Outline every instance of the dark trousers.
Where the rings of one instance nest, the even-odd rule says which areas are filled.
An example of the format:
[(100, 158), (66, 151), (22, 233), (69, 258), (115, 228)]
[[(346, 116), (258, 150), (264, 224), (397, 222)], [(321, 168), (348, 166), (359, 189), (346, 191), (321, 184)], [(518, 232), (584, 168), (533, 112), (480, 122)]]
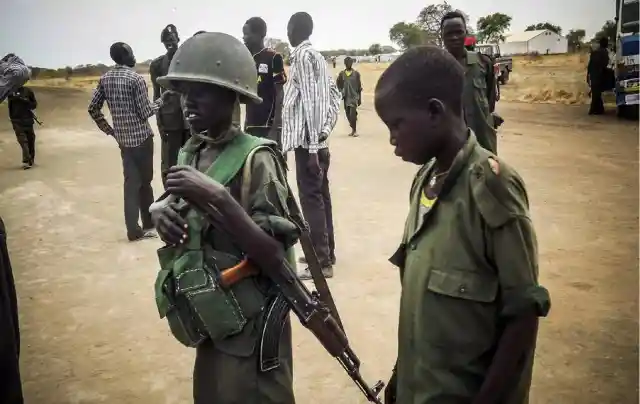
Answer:
[(335, 245), (332, 215), (332, 206), (329, 186), (328, 173), (330, 165), (330, 153), (328, 148), (318, 150), (318, 157), (320, 169), (320, 173), (314, 173), (308, 169), (309, 154), (308, 150), (300, 147), (295, 150), (296, 175), (301, 208), (304, 216), (309, 225), (312, 241), (319, 261), (322, 267), (331, 265), (332, 260), (335, 256)]
[(168, 131), (161, 136), (161, 171), (162, 181), (166, 190), (166, 176), (169, 168), (177, 164), (178, 154), (181, 148), (190, 136), (190, 130), (177, 130), (175, 131)]
[(6, 232), (4, 224), (0, 217), (0, 376), (0, 402), (8, 404), (23, 404), (23, 398), (19, 363), (20, 341), (16, 292), (10, 259), (8, 253)]
[(19, 123), (13, 122), (13, 128), (18, 142), (22, 150), (22, 163), (33, 163), (35, 159), (35, 134), (34, 130), (33, 123)]
[(347, 119), (352, 130), (355, 131), (357, 130), (357, 107), (355, 106), (349, 106), (345, 104), (345, 110)]
[[(153, 137), (149, 136), (141, 145), (134, 147), (121, 147), (121, 154), (123, 166), (124, 182), (124, 208), (125, 222), (127, 230), (127, 235), (130, 240), (137, 238), (142, 234), (142, 229), (149, 229), (153, 228), (149, 207), (154, 201), (153, 192), (151, 184), (153, 177)], [(140, 217), (142, 221), (142, 228), (137, 224)]]
[(604, 113), (604, 103), (603, 103), (601, 87), (600, 85), (593, 85), (591, 92), (591, 102), (589, 112), (589, 114), (600, 114)]

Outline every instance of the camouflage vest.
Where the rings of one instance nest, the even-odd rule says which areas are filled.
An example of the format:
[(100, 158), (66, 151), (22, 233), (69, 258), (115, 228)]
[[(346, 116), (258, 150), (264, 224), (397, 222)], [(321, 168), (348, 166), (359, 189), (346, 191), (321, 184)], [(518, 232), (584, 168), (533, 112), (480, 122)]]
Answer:
[[(156, 304), (161, 318), (167, 318), (172, 333), (177, 340), (186, 346), (195, 347), (208, 338), (215, 342), (240, 333), (247, 322), (261, 312), (262, 307), (255, 305), (255, 285), (246, 279), (227, 289), (222, 287), (219, 282), (222, 271), (240, 264), (243, 259), (214, 249), (203, 241), (203, 232), (206, 224), (204, 216), (194, 209), (189, 209), (185, 217), (188, 224), (188, 239), (184, 245), (163, 247), (158, 250), (160, 269), (155, 284)], [(274, 142), (241, 133), (233, 139), (204, 173), (225, 186), (242, 171), (242, 190), (240, 203), (247, 209), (249, 187), (251, 172), (251, 158), (258, 149), (275, 146)], [(178, 157), (178, 164), (189, 164), (193, 161), (198, 140), (192, 138), (185, 144)], [(293, 246), (287, 253), (288, 260), (294, 265)], [(245, 305), (244, 300), (251, 300), (252, 304)]]

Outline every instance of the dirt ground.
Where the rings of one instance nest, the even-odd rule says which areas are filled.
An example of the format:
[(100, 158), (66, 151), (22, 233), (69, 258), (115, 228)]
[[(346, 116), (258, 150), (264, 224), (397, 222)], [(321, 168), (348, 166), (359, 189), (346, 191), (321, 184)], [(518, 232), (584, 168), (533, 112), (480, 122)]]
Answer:
[[(22, 336), (22, 372), (27, 404), (131, 403), (140, 404), (173, 404), (190, 402), (193, 352), (173, 340), (164, 321), (158, 318), (153, 296), (158, 241), (126, 242), (122, 209), (122, 171), (117, 144), (96, 129), (85, 111), (90, 94), (82, 90), (37, 88), (38, 113), (45, 126), (38, 128), (38, 166), (28, 171), (20, 170), (19, 150), (6, 118), (6, 107), (0, 105), (0, 213), (8, 225), (9, 243), (19, 298)], [(630, 404), (638, 401), (638, 124), (616, 120), (614, 116), (587, 117), (585, 107), (500, 102), (497, 108), (507, 121), (500, 132), (500, 154), (519, 170), (527, 183), (540, 245), (540, 280), (550, 291), (554, 303), (549, 317), (541, 322), (531, 401), (536, 404)], [(387, 260), (399, 241), (407, 208), (408, 187), (416, 168), (394, 158), (386, 130), (373, 111), (370, 97), (365, 97), (360, 116), (360, 139), (349, 138), (344, 116), (331, 137), (331, 181), (339, 261), (330, 284), (354, 349), (362, 359), (362, 372), (367, 380), (387, 379), (395, 359), (399, 277)], [(294, 321), (295, 361), (295, 385), (298, 403), (364, 403), (357, 388), (307, 331)], [(157, 193), (162, 187), (157, 174), (154, 185)], [(155, 151), (159, 168), (159, 145)]]

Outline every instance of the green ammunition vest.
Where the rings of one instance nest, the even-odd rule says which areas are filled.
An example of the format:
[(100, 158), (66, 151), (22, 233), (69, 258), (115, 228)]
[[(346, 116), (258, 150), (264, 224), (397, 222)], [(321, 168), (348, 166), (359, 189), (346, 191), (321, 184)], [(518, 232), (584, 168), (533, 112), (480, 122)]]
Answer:
[[(206, 222), (202, 214), (194, 209), (189, 209), (185, 217), (188, 227), (188, 239), (183, 245), (162, 247), (158, 251), (160, 266), (155, 285), (156, 304), (161, 318), (167, 318), (172, 333), (177, 340), (186, 346), (195, 347), (208, 338), (215, 342), (240, 333), (247, 322), (261, 312), (265, 303), (256, 298), (256, 287), (251, 279), (246, 279), (227, 289), (221, 287), (218, 280), (222, 271), (236, 265), (242, 261), (243, 257), (236, 257), (224, 252), (214, 250), (212, 246), (203, 243), (203, 232)], [(241, 133), (234, 137), (204, 173), (226, 187), (242, 170), (242, 181), (241, 204), (248, 210), (248, 205), (252, 155), (259, 149), (275, 146), (275, 142)], [(193, 137), (182, 148), (178, 157), (178, 165), (190, 165), (194, 159), (199, 140)], [(294, 265), (293, 247), (287, 251), (287, 259)]]

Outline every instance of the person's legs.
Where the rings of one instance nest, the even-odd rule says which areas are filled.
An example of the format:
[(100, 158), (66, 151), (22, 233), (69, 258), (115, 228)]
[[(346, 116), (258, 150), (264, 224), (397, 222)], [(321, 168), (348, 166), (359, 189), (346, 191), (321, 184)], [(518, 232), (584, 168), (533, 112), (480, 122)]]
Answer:
[(143, 232), (138, 223), (140, 207), (140, 186), (141, 182), (140, 173), (136, 161), (136, 148), (131, 148), (121, 147), (121, 154), (123, 166), (124, 184), (124, 211), (125, 223), (127, 231), (127, 236), (130, 241), (134, 241), (142, 237)]
[[(139, 207), (143, 230), (150, 230), (154, 228), (149, 209), (154, 200), (153, 191), (151, 183), (153, 179), (153, 152), (154, 148), (153, 137), (150, 136), (139, 146), (135, 148), (135, 159), (140, 178), (139, 195)], [(168, 162), (174, 166), (177, 156), (170, 156), (171, 160)]]
[(320, 264), (323, 268), (331, 266), (331, 262), (324, 201), (322, 191), (322, 185), (323, 179), (322, 168), (320, 173), (313, 173), (308, 168), (309, 153), (307, 149), (301, 148), (295, 149), (296, 176), (301, 208), (305, 219), (308, 223), (314, 248)]
[(324, 205), (324, 209), (327, 232), (328, 240), (329, 256), (332, 264), (335, 264), (336, 260), (335, 253), (335, 240), (332, 213), (332, 204), (330, 192), (328, 173), (330, 166), (330, 152), (328, 148), (320, 150), (318, 154), (319, 162), (322, 174), (322, 180), (321, 191)]
[(22, 159), (23, 167), (26, 168), (29, 166), (31, 159), (27, 135), (25, 128), (25, 126), (17, 123), (13, 123), (13, 128), (18, 142), (21, 148), (22, 154)]
[(602, 95), (601, 86), (599, 82), (592, 82), (591, 91), (591, 103), (589, 111), (589, 114), (594, 115), (598, 115), (604, 113), (604, 104), (602, 99)]
[(30, 164), (33, 165), (35, 161), (35, 146), (36, 136), (34, 130), (33, 125), (30, 126), (25, 128), (27, 137), (28, 148), (30, 156)]

